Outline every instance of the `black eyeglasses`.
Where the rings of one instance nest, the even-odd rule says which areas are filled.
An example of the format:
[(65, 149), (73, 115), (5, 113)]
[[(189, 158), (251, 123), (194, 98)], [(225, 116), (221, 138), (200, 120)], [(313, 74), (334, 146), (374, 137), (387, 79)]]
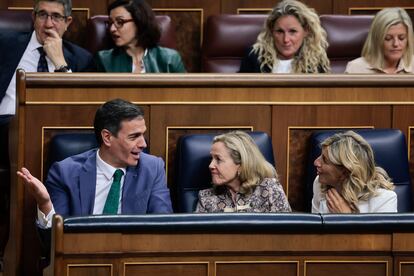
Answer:
[(39, 11), (35, 13), (37, 18), (42, 21), (47, 21), (48, 17), (50, 17), (53, 22), (56, 23), (60, 23), (64, 21), (67, 17), (62, 15), (58, 13), (55, 13), (49, 14), (45, 11)]
[(125, 23), (132, 22), (135, 20), (131, 18), (129, 19), (116, 18), (114, 22), (112, 19), (110, 19), (106, 22), (107, 24), (108, 30), (114, 23), (114, 26), (118, 29), (122, 28), (123, 27)]

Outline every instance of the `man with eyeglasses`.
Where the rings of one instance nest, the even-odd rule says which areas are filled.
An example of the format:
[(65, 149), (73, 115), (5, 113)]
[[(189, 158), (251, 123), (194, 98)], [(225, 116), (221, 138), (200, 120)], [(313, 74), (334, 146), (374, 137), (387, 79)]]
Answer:
[(0, 62), (1, 66), (0, 71), (0, 126), (7, 123), (15, 113), (16, 83), (16, 77), (15, 72), (17, 68), (23, 69), (27, 72), (70, 72), (91, 71), (94, 69), (92, 56), (90, 53), (78, 46), (62, 39), (63, 35), (72, 21), (71, 13), (72, 7), (71, 0), (35, 0), (34, 5), (34, 10), (32, 15), (34, 31), (25, 33), (21, 33), (5, 30), (0, 32)]

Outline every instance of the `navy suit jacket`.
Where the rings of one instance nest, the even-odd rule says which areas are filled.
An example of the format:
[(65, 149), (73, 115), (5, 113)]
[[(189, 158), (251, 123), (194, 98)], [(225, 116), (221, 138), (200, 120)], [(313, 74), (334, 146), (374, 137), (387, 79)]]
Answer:
[[(66, 216), (81, 216), (92, 215), (94, 206), (96, 183), (96, 148), (77, 155), (67, 158), (62, 161), (54, 163), (50, 169), (45, 185), (51, 197), (56, 213)], [(140, 157), (138, 165), (134, 167), (128, 167), (126, 171), (122, 192), (122, 201), (121, 214), (127, 214), (160, 213), (171, 213), (172, 211), (169, 189), (167, 188), (164, 167), (164, 163), (162, 159), (145, 153), (140, 153)]]
[[(0, 101), (4, 96), (14, 73), (25, 50), (30, 40), (31, 35), (33, 31), (27, 32), (20, 32), (6, 31), (2, 30), (0, 34)], [(65, 59), (72, 72), (95, 71), (92, 55), (84, 49), (70, 42), (63, 40), (63, 51)]]

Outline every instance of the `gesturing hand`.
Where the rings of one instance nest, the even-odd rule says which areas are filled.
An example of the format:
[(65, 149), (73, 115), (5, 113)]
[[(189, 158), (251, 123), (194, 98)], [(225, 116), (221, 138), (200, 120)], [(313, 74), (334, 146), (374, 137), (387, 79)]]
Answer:
[(327, 192), (326, 194), (327, 206), (330, 212), (333, 213), (352, 213), (352, 211), (349, 205), (344, 199), (338, 192), (335, 188), (330, 188)]
[(26, 187), (27, 187), (30, 193), (35, 199), (39, 207), (40, 211), (47, 215), (52, 209), (52, 203), (48, 192), (47, 191), (46, 187), (44, 185), (40, 180), (33, 176), (31, 174), (27, 169), (23, 167), (20, 171), (17, 171), (17, 175), (23, 179)]

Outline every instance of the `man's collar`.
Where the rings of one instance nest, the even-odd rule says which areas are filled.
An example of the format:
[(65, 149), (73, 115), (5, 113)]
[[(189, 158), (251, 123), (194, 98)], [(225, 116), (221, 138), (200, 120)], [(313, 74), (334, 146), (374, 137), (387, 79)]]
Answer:
[(30, 51), (34, 51), (36, 50), (37, 52), (37, 48), (42, 47), (42, 43), (41, 45), (37, 38), (35, 31), (33, 31), (28, 45)]
[(117, 169), (121, 169), (124, 173), (125, 176), (126, 172), (126, 168), (116, 168), (104, 161), (100, 156), (100, 149), (98, 149), (96, 153), (96, 163), (97, 169), (99, 169), (104, 175), (108, 180), (112, 178), (114, 173), (116, 170)]

